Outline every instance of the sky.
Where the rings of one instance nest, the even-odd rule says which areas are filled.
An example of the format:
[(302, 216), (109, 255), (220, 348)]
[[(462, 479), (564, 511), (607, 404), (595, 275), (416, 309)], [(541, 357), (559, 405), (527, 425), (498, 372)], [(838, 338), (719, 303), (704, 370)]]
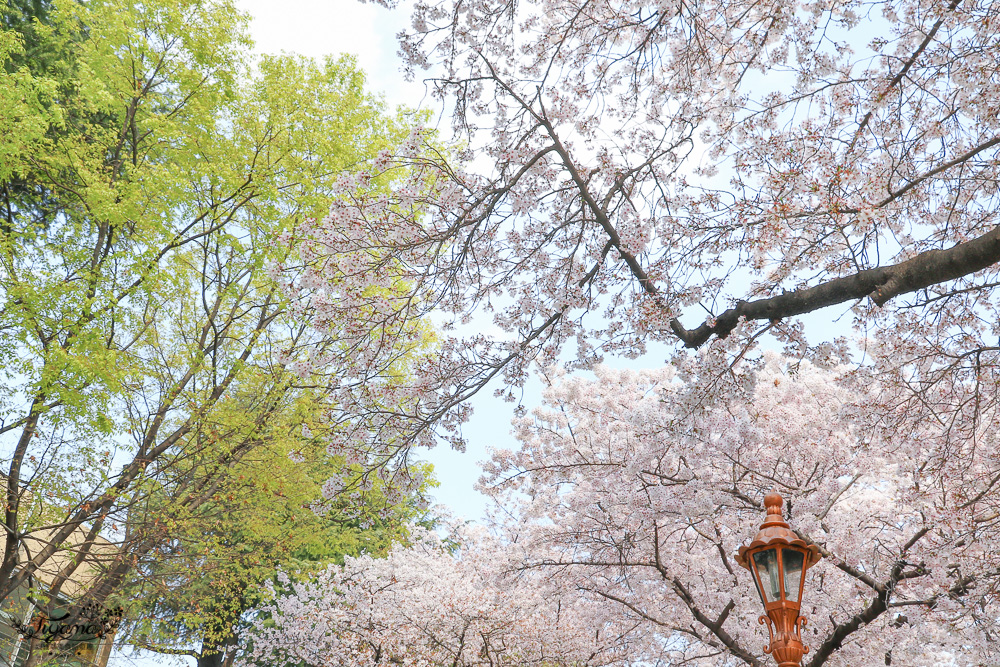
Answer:
[(253, 17), (250, 28), (258, 52), (276, 54), (281, 52), (296, 53), (315, 58), (331, 55), (350, 54), (356, 56), (360, 65), (368, 75), (371, 90), (384, 93), (390, 106), (405, 104), (414, 107), (420, 105), (424, 97), (424, 87), (420, 82), (406, 83), (401, 72), (395, 35), (409, 24), (407, 9), (387, 10), (373, 3), (363, 3), (358, 0), (235, 0), (235, 4)]

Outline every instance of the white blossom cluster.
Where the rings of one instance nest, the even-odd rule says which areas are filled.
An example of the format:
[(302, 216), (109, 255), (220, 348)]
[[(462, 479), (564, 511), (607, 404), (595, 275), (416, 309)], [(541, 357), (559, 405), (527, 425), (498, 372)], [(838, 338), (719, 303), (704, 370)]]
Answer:
[(384, 558), (349, 558), (343, 567), (333, 567), (308, 582), (294, 582), (283, 576), (286, 593), (278, 597), (254, 636), (254, 653), (246, 658), (248, 664), (302, 663), (313, 666), (394, 664), (418, 667), (442, 665), (603, 665), (621, 662), (624, 643), (615, 626), (600, 616), (600, 608), (564, 595), (547, 585), (544, 573), (518, 570), (515, 550), (467, 528), (456, 528), (448, 542), (431, 533), (419, 535), (412, 546), (395, 548)]

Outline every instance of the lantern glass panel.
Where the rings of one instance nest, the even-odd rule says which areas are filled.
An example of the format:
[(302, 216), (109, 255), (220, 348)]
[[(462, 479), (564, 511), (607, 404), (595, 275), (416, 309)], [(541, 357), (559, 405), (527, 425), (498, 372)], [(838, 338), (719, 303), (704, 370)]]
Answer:
[(753, 554), (754, 561), (760, 578), (760, 586), (766, 598), (766, 602), (775, 602), (781, 600), (779, 564), (777, 554), (777, 549), (767, 549)]
[(791, 548), (783, 548), (782, 555), (784, 575), (784, 586), (786, 599), (792, 601), (799, 602), (801, 577), (803, 572), (804, 556), (802, 552)]
[(764, 596), (763, 592), (759, 584), (756, 576), (752, 577), (754, 584), (754, 586), (761, 600), (762, 604), (766, 605), (767, 601)]

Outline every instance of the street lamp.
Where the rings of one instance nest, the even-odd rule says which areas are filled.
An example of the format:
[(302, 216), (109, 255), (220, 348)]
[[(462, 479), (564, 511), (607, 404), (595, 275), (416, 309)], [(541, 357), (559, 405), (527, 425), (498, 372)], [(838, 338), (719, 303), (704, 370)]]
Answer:
[(799, 667), (802, 657), (809, 649), (802, 643), (801, 628), (808, 621), (800, 613), (805, 571), (822, 558), (817, 546), (807, 544), (794, 533), (782, 517), (783, 498), (775, 492), (765, 495), (766, 518), (754, 540), (748, 545), (739, 548), (736, 561), (750, 571), (766, 613), (757, 620), (761, 624), (767, 623), (771, 643), (764, 650), (772, 655), (781, 667)]

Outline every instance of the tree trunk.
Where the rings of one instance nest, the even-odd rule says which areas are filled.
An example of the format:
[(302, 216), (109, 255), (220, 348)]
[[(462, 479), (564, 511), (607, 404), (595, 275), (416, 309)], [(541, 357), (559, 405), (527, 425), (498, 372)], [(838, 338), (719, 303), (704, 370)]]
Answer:
[(214, 648), (203, 647), (203, 651), (199, 654), (197, 662), (197, 667), (223, 667), (223, 654), (221, 650)]

